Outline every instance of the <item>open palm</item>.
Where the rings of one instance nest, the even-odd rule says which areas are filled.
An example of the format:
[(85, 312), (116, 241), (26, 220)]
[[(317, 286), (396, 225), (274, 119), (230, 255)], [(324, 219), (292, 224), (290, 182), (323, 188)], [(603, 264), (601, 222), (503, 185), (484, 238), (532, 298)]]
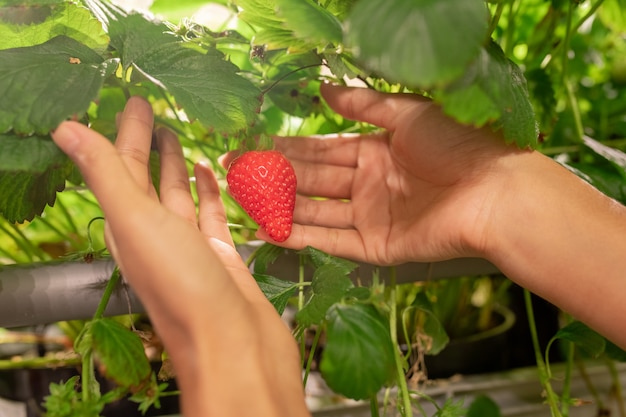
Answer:
[[(505, 145), (491, 130), (464, 126), (452, 121), (432, 102), (420, 96), (405, 94), (382, 94), (370, 90), (325, 86), (322, 91), (328, 103), (339, 113), (348, 118), (368, 122), (386, 129), (377, 134), (305, 138), (275, 138), (276, 145), (292, 162), (297, 172), (299, 197), (297, 201), (292, 236), (281, 246), (299, 248), (309, 245), (337, 255), (383, 265), (413, 260), (434, 261), (463, 256), (479, 255), (480, 237), (489, 218), (491, 209), (502, 184), (497, 175), (498, 164), (506, 155), (521, 151)], [(260, 231), (260, 238), (268, 238)]]

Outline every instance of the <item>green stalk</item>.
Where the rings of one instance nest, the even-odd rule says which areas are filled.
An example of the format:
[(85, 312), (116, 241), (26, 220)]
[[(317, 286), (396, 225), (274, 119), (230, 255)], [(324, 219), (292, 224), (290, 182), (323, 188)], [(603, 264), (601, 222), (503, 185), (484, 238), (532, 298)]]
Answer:
[(605, 406), (601, 396), (596, 388), (587, 372), (584, 361), (579, 358), (577, 358), (576, 362), (579, 373), (584, 382), (586, 387), (590, 394), (593, 398), (594, 403), (598, 410), (604, 410)]
[(524, 295), (525, 305), (527, 312), (532, 342), (538, 371), (540, 382), (546, 393), (546, 400), (550, 408), (553, 417), (562, 417), (558, 404), (558, 397), (555, 393), (550, 383), (550, 377), (546, 365), (544, 361), (539, 343), (535, 318), (532, 304), (532, 300), (530, 291), (524, 289)]
[[(298, 279), (298, 284), (304, 284), (304, 256), (299, 254)], [(298, 289), (298, 311), (301, 311), (304, 306), (304, 289), (303, 285), (300, 285)], [(306, 348), (305, 338), (306, 332), (304, 328), (300, 337), (300, 350), (302, 361), (304, 361), (305, 352)], [(300, 364), (304, 366), (304, 363)], [(306, 381), (303, 382), (306, 383)]]
[(65, 218), (69, 227), (73, 233), (74, 234), (78, 236), (79, 235), (80, 235), (78, 228), (72, 217), (64, 203), (59, 198), (56, 203), (56, 205), (60, 210)]
[[(20, 250), (21, 250), (27, 255), (29, 260), (33, 262), (39, 257), (38, 252), (34, 246), (19, 230), (15, 225), (9, 223), (5, 224), (5, 222), (0, 222), (0, 230), (1, 230), (11, 237)], [(11, 228), (7, 227), (7, 224), (11, 226)]]
[(571, 342), (568, 342), (568, 347), (566, 351), (565, 373), (563, 381), (563, 386), (561, 396), (561, 413), (563, 417), (569, 417), (569, 409), (571, 397), (571, 389), (572, 371), (574, 362), (575, 344)]
[(379, 407), (378, 398), (376, 394), (375, 394), (370, 397), (370, 409), (371, 417), (379, 417)]
[(507, 28), (505, 34), (504, 44), (506, 56), (511, 56), (514, 48), (513, 41), (513, 36), (515, 32), (515, 21), (518, 8), (515, 8), (516, 0), (510, 0), (509, 5), (509, 11), (507, 21)]
[(607, 358), (606, 362), (611, 375), (613, 385), (613, 389), (615, 394), (619, 412), (620, 417), (626, 417), (626, 409), (623, 395), (622, 393), (623, 391), (619, 373), (615, 365), (615, 362), (609, 358)]
[[(320, 325), (316, 332), (309, 352), (309, 356), (307, 362), (303, 379), (303, 386), (306, 387), (306, 385), (312, 364), (314, 356), (321, 334), (323, 330)], [(304, 341), (304, 336), (303, 339)]]
[(116, 289), (121, 278), (121, 274), (118, 268), (115, 268), (104, 290), (103, 294), (93, 318), (95, 320), (102, 318), (112, 294)]
[(81, 363), (81, 358), (78, 356), (67, 357), (47, 356), (42, 357), (36, 357), (24, 359), (22, 358), (15, 358), (0, 360), (0, 370), (21, 369), (48, 369), (69, 366), (74, 366)]
[(393, 265), (390, 269), (390, 320), (390, 332), (392, 341), (394, 348), (394, 356), (398, 382), (403, 411), (401, 414), (406, 417), (412, 417), (412, 409), (410, 395), (407, 384), (405, 373), (403, 367), (403, 359), (398, 345), (397, 330), (397, 308), (396, 293), (397, 289), (396, 282), (396, 269)]
[(490, 36), (495, 30), (496, 29), (505, 6), (505, 2), (503, 1), (502, 1), (497, 3), (496, 9), (490, 23), (488, 32)]

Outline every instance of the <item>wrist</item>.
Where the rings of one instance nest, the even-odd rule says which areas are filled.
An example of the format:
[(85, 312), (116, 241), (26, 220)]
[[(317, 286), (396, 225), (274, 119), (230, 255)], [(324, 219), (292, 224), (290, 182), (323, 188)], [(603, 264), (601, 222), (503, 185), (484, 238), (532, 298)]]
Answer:
[[(233, 320), (216, 319), (219, 323), (203, 320), (202, 329), (197, 328), (191, 336), (185, 349), (178, 349), (172, 359), (181, 392), (181, 406), (184, 417), (203, 416), (255, 416), (260, 415), (306, 417), (310, 415), (306, 406), (301, 377), (299, 353), (295, 340), (283, 323), (272, 323), (272, 319), (280, 320), (273, 311), (275, 317), (265, 316), (237, 323), (238, 318), (248, 315), (235, 313)], [(207, 329), (208, 325), (220, 329)]]

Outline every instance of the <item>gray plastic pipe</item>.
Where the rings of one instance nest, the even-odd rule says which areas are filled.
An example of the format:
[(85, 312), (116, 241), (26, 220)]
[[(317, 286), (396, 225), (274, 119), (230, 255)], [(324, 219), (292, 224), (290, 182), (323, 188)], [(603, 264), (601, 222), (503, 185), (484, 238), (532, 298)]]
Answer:
[[(114, 262), (110, 259), (101, 259), (88, 263), (81, 261), (20, 265), (0, 266), (0, 327), (6, 328), (44, 324), (76, 319), (87, 319), (93, 316), (102, 296), (104, 287), (114, 268)], [(396, 266), (396, 281), (402, 283), (467, 275), (491, 274), (499, 272), (493, 265), (481, 259), (466, 258), (436, 263), (409, 263)], [(121, 315), (129, 313), (142, 313), (146, 311), (130, 288), (126, 287), (113, 293), (105, 313), (107, 315)], [(299, 258), (297, 254), (287, 251), (279, 260), (268, 268), (267, 273), (286, 280), (297, 281), (299, 272)], [(371, 282), (374, 266), (361, 264), (352, 277), (365, 285)], [(257, 246), (252, 244), (238, 247), (238, 251), (245, 260)], [(380, 279), (387, 282), (389, 275), (389, 268), (380, 268)], [(307, 279), (311, 279), (312, 271), (306, 270)]]
[[(106, 284), (114, 268), (114, 261), (109, 260), (95, 260), (90, 263), (79, 261), (22, 265), (0, 266), (0, 327), (13, 327), (43, 324), (75, 319), (88, 319), (94, 314), (102, 296)], [(129, 290), (125, 293), (121, 285), (120, 290), (113, 293), (106, 310), (106, 315), (121, 315), (129, 312), (129, 308), (134, 312), (143, 312), (143, 308), (133, 293)]]

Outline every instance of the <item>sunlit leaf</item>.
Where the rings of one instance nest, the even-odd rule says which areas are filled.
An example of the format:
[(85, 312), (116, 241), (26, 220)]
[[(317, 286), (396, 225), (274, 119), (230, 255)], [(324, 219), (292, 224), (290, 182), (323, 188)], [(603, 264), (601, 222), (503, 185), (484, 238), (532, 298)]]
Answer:
[(239, 18), (251, 25), (263, 28), (273, 28), (278, 29), (282, 28), (283, 19), (277, 15), (276, 10), (277, 8), (275, 0), (233, 0), (233, 3), (242, 8), (239, 14)]
[(357, 304), (351, 305), (339, 304), (334, 306), (328, 311), (327, 320), (327, 340), (320, 366), (322, 376), (332, 390), (352, 399), (366, 399), (377, 393), (385, 384), (389, 384), (393, 380), (395, 373), (394, 346), (391, 340), (388, 323), (385, 317), (380, 314), (376, 308), (368, 304)]
[(239, 69), (214, 48), (203, 51), (189, 46), (170, 33), (165, 25), (151, 20), (140, 14), (134, 13), (126, 15), (118, 11), (111, 11), (114, 15), (108, 18), (108, 25), (111, 38), (111, 45), (120, 53), (124, 68), (133, 66), (149, 79), (167, 89), (184, 109), (188, 116), (198, 120), (221, 133), (231, 133), (249, 127), (255, 119), (261, 105), (260, 101), (261, 93), (251, 82), (237, 74)]
[(278, 7), (278, 14), (285, 18), (285, 27), (293, 31), (297, 37), (313, 44), (322, 46), (328, 43), (332, 43), (336, 45), (341, 43), (343, 38), (341, 23), (336, 19), (334, 15), (311, 0), (275, 0)]
[(476, 57), (487, 36), (487, 10), (483, 0), (360, 0), (354, 6), (347, 20), (347, 43), (366, 67), (393, 82), (417, 88), (425, 89), (446, 84), (461, 75), (470, 61)]
[(43, 44), (29, 47), (0, 50), (0, 91), (2, 95), (0, 102), (0, 132), (5, 132), (11, 129), (20, 134), (47, 133), (72, 114), (81, 115), (86, 111), (91, 101), (96, 97), (105, 79), (116, 67), (116, 61), (105, 61), (93, 50), (73, 39), (63, 36), (58, 36)]
[(99, 53), (103, 53), (107, 47), (109, 39), (100, 22), (92, 16), (89, 10), (72, 2), (51, 2), (47, 4), (40, 2), (29, 5), (21, 1), (13, 5), (0, 5), (0, 49), (4, 49), (31, 46), (43, 43), (57, 36), (67, 36), (76, 40)]

